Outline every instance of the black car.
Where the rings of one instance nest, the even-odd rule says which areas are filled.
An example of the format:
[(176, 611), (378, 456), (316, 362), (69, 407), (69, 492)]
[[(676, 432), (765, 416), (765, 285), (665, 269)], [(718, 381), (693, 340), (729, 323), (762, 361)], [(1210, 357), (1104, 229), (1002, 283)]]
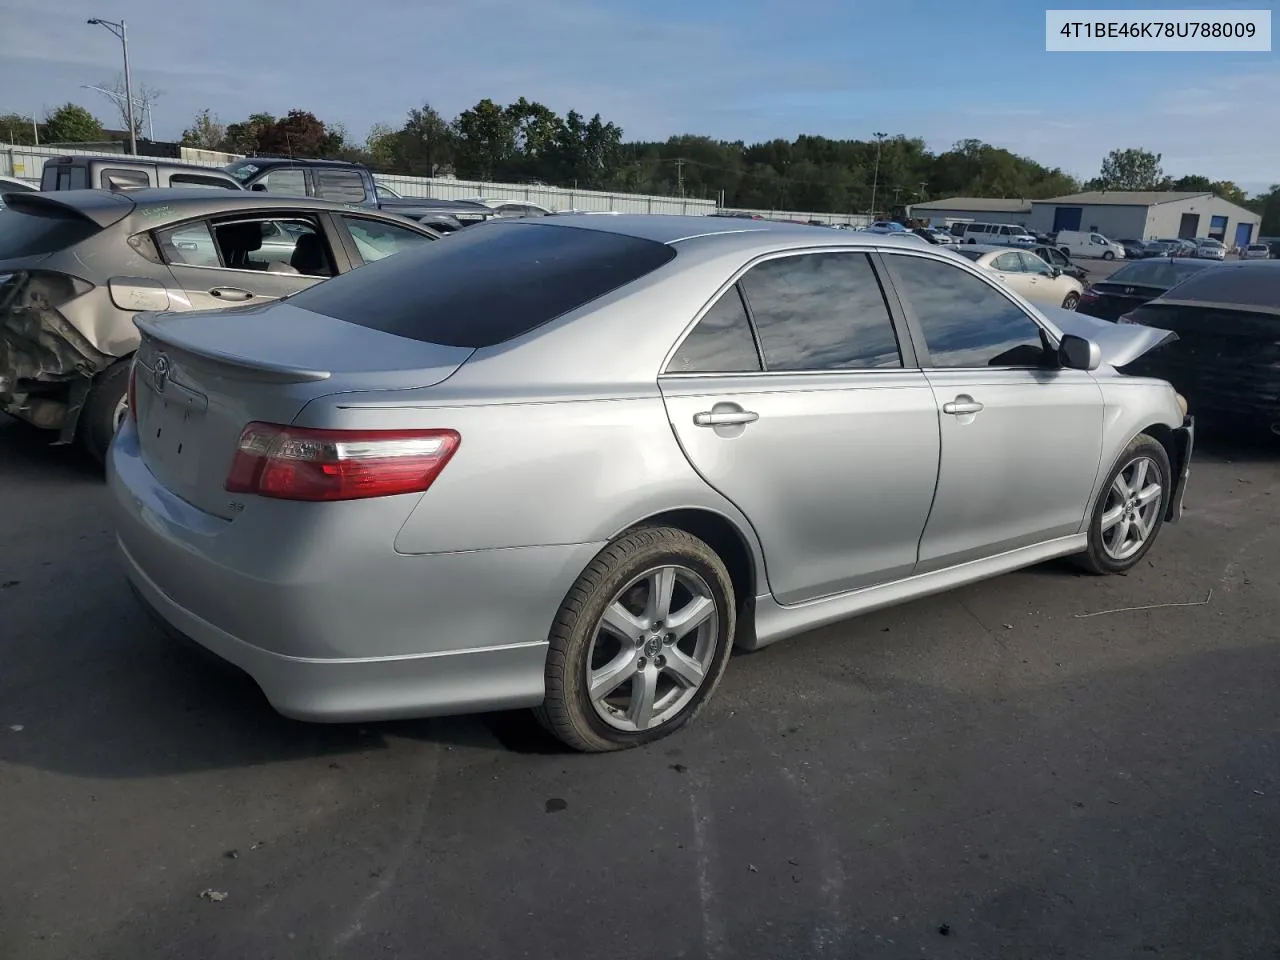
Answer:
[(1218, 265), (1211, 261), (1170, 258), (1139, 260), (1125, 265), (1105, 279), (1094, 283), (1083, 292), (1077, 309), (1081, 312), (1101, 319), (1114, 321), (1127, 312), (1159, 296), (1191, 275)]
[(1143, 240), (1133, 239), (1124, 239), (1116, 241), (1124, 248), (1126, 259), (1142, 259), (1146, 254), (1146, 245)]
[(1084, 268), (1073, 262), (1069, 256), (1061, 250), (1049, 245), (1044, 244), (1033, 247), (1031, 251), (1051, 266), (1059, 268), (1063, 274), (1085, 283), (1088, 273)]
[(1280, 261), (1236, 261), (1193, 272), (1184, 281), (1124, 316), (1120, 322), (1141, 324), (1175, 332), (1177, 340), (1165, 344), (1126, 367), (1124, 372), (1168, 380), (1188, 401), (1192, 411), (1210, 418), (1230, 419), (1235, 425), (1268, 427), (1280, 435), (1280, 277)]

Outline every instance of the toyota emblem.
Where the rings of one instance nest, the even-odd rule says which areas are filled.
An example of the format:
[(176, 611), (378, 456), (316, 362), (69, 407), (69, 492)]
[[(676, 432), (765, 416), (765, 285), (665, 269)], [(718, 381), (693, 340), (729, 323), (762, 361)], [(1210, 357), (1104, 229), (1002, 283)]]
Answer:
[(156, 358), (153, 367), (153, 382), (154, 388), (157, 393), (163, 393), (170, 374), (170, 362), (166, 355), (160, 353)]

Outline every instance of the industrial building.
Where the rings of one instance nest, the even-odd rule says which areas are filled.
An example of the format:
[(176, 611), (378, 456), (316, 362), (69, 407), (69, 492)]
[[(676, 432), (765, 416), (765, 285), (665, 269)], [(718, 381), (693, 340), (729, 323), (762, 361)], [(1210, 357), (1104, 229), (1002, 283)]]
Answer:
[(911, 205), (908, 216), (929, 219), (940, 226), (959, 220), (1018, 224), (1043, 235), (1063, 230), (1098, 232), (1114, 240), (1212, 237), (1233, 248), (1253, 242), (1259, 232), (1261, 217), (1249, 210), (1206, 192), (1164, 192), (1092, 191), (1042, 200), (955, 197)]
[(1258, 233), (1261, 217), (1249, 210), (1206, 192), (1146, 192), (1091, 191), (1033, 202), (1030, 218), (1025, 225), (1035, 232), (1047, 233), (1065, 230), (1098, 232), (1112, 239), (1139, 239), (1212, 237), (1231, 247), (1247, 246)]
[(977, 198), (971, 197), (954, 197), (945, 199), (914, 204), (908, 208), (908, 216), (912, 218), (927, 219), (934, 225), (943, 227), (958, 221), (998, 222), (1026, 226), (1032, 214), (1032, 201), (1023, 199)]

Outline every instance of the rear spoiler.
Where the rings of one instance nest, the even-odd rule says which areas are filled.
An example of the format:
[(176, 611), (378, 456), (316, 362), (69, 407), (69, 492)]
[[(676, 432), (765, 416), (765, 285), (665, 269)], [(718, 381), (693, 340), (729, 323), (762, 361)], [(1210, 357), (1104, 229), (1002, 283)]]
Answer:
[(70, 214), (104, 229), (114, 225), (129, 216), (136, 207), (136, 203), (125, 194), (98, 190), (73, 190), (75, 191), (25, 192), (5, 194), (5, 205), (16, 210), (25, 209)]
[(241, 378), (266, 382), (285, 383), (318, 382), (331, 378), (332, 372), (254, 359), (213, 349), (206, 344), (197, 344), (185, 337), (176, 329), (163, 323), (164, 314), (140, 313), (134, 317), (134, 323), (144, 338), (137, 355), (146, 366), (151, 367), (150, 357), (156, 343), (186, 351), (197, 357), (210, 360), (222, 365), (232, 367)]

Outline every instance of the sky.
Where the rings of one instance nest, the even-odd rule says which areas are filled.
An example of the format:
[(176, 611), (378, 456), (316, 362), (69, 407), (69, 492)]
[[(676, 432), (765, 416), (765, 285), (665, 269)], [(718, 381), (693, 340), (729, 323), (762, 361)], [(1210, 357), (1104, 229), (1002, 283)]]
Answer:
[[(110, 126), (122, 127), (109, 100), (80, 85), (109, 83), (120, 74), (121, 43), (104, 28), (84, 23), (90, 16), (128, 22), (133, 80), (161, 91), (153, 112), (157, 139), (177, 139), (198, 109), (208, 107), (225, 123), (262, 111), (280, 115), (296, 107), (343, 124), (357, 142), (378, 122), (398, 126), (409, 109), (428, 102), (448, 118), (487, 96), (503, 104), (524, 96), (560, 112), (598, 113), (622, 127), (626, 139), (652, 140), (686, 132), (749, 142), (808, 134), (869, 140), (872, 130), (923, 138), (935, 151), (972, 136), (1086, 179), (1097, 174), (1103, 156), (1113, 148), (1142, 147), (1161, 154), (1165, 173), (1228, 179), (1253, 192), (1280, 181), (1280, 60), (1276, 53), (1046, 53), (1045, 9), (1167, 8), (1175, 4), (1002, 0), (421, 0), (313, 0), (243, 5), (185, 0), (0, 0), (0, 112), (39, 113), (71, 99), (89, 108)], [(1274, 0), (1202, 2), (1180, 7), (1274, 9)]]

